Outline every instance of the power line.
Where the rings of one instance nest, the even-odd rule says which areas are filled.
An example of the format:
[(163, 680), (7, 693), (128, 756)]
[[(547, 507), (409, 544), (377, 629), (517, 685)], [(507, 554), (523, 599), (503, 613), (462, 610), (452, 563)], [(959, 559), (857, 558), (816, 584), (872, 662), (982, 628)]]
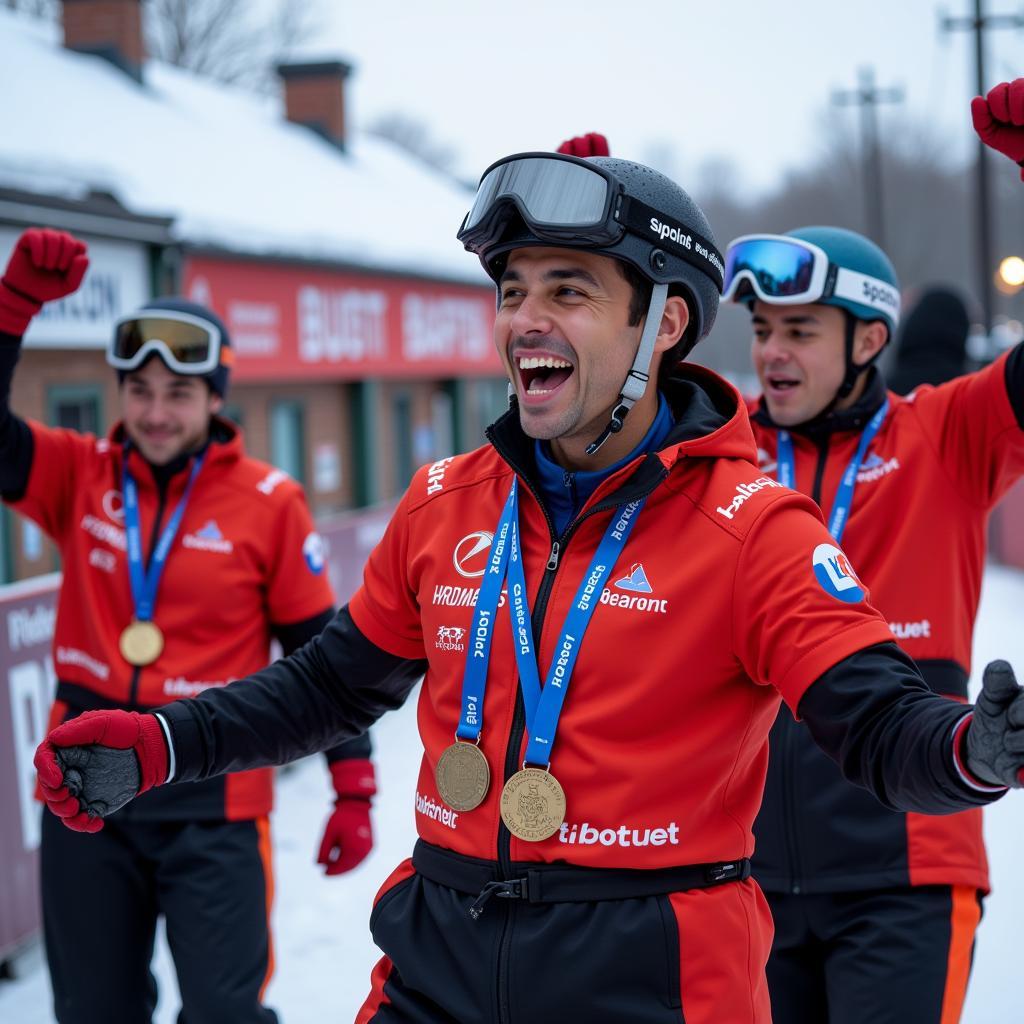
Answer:
[(882, 164), (877, 121), (877, 106), (882, 103), (897, 103), (903, 101), (903, 90), (897, 87), (883, 89), (875, 87), (873, 67), (864, 67), (859, 70), (859, 87), (853, 90), (838, 90), (833, 92), (833, 103), (841, 106), (854, 105), (860, 107), (861, 117), (862, 174), (864, 193), (864, 214), (868, 234), (880, 247), (885, 248)]
[[(979, 138), (977, 153), (976, 178), (978, 269), (983, 321), (987, 335), (992, 330), (994, 301), (993, 282), (994, 259), (992, 250), (988, 172), (988, 148)], [(974, 33), (974, 45), (977, 95), (986, 95), (984, 34), (987, 29), (1024, 28), (1024, 14), (984, 15), (983, 0), (974, 0), (974, 17), (939, 17), (942, 31), (970, 30)]]

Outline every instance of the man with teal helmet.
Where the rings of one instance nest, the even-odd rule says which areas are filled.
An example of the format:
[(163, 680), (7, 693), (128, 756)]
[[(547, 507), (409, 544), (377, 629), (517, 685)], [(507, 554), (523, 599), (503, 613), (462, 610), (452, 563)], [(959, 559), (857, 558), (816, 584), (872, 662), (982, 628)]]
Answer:
[[(886, 253), (864, 236), (839, 227), (811, 226), (776, 235), (747, 235), (727, 248), (725, 299), (749, 305), (753, 322), (752, 360), (763, 390), (750, 409), (762, 469), (782, 483), (812, 496), (821, 508), (833, 539), (855, 565), (900, 646), (915, 660), (930, 689), (953, 700), (966, 701), (973, 627), (985, 555), (985, 525), (992, 506), (1024, 472), (1024, 346), (1019, 345), (986, 369), (935, 388), (925, 386), (905, 400), (888, 390), (876, 362), (899, 324), (900, 298), (897, 275)], [(755, 827), (754, 874), (769, 900), (776, 928), (767, 976), (775, 1024), (913, 1022), (947, 1024), (959, 1020), (967, 985), (975, 932), (989, 884), (979, 809), (940, 817), (894, 811), (845, 781), (802, 724), (783, 711), (772, 728), (765, 796)]]

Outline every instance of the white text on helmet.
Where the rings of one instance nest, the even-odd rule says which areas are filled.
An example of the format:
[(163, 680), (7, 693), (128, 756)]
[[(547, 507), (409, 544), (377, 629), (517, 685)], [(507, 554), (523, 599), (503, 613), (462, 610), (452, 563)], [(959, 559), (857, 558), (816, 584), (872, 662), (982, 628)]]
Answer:
[(667, 238), (671, 241), (687, 249), (692, 249), (692, 240), (691, 235), (686, 233), (681, 229), (659, 221), (657, 218), (652, 217), (650, 220), (650, 227), (651, 231), (658, 235), (659, 239), (663, 239)]

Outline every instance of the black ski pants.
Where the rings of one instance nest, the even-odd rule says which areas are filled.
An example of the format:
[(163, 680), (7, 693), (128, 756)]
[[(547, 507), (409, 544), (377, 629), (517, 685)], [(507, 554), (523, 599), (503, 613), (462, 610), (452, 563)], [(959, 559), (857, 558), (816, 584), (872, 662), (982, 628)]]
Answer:
[(108, 821), (98, 834), (73, 833), (44, 810), (41, 845), (41, 878), (45, 945), (53, 990), (55, 1015), (60, 1024), (150, 1024), (158, 993), (150, 967), (158, 917), (163, 913), (182, 1000), (178, 1024), (276, 1024), (276, 1013), (260, 1004), (272, 963), (268, 924), (269, 836), (266, 819), (236, 822)]

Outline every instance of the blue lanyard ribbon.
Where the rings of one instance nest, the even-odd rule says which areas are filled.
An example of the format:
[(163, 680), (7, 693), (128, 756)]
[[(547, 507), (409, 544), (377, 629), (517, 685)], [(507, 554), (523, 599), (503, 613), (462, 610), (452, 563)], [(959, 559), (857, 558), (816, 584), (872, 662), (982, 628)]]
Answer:
[(541, 689), (519, 539), (517, 482), (515, 478), (490, 551), (488, 566), (478, 599), (464, 677), (462, 711), (457, 736), (477, 741), (482, 727), (482, 710), (491, 637), (501, 585), (507, 572), (514, 647), (530, 738), (525, 759), (527, 764), (548, 766), (561, 712), (584, 635), (588, 627), (606, 582), (629, 537), (646, 499), (624, 505), (612, 518), (579, 587), (561, 631), (543, 689)]
[(195, 460), (183, 494), (161, 534), (154, 549), (147, 570), (143, 557), (137, 484), (128, 467), (128, 448), (126, 444), (122, 460), (122, 488), (124, 499), (126, 532), (130, 582), (136, 619), (143, 621), (152, 621), (159, 584), (171, 546), (179, 529), (190, 494), (205, 457), (205, 453)]
[[(828, 523), (829, 531), (836, 543), (840, 543), (848, 521), (859, 471), (871, 442), (877, 434), (885, 420), (889, 406), (888, 397), (863, 430), (856, 452), (845, 470), (836, 493)], [(778, 482), (795, 490), (795, 460), (792, 439), (788, 431), (779, 429), (777, 439), (777, 464)]]

